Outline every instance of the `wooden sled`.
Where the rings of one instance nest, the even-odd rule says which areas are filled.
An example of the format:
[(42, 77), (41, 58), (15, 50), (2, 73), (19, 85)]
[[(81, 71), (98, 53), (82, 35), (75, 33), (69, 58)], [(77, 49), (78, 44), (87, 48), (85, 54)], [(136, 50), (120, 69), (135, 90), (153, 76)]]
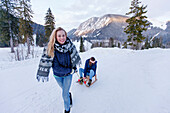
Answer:
[(94, 84), (97, 80), (97, 75), (94, 76), (95, 78), (94, 82), (93, 80), (90, 86), (87, 85), (87, 84), (89, 80), (89, 76), (85, 79), (84, 80), (84, 85), (85, 83), (86, 87), (89, 87)]

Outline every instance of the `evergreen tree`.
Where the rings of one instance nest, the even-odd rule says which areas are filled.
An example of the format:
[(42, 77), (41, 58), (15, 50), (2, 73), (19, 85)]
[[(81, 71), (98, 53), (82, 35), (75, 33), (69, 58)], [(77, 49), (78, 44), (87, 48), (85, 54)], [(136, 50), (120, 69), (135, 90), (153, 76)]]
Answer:
[(16, 35), (17, 35), (18, 23), (17, 19), (15, 17), (15, 8), (17, 4), (16, 5), (16, 0), (1, 0), (0, 3), (0, 15), (1, 13), (0, 20), (0, 40), (8, 46), (10, 43), (11, 51), (12, 52), (14, 52), (14, 43), (13, 41)]
[(145, 43), (144, 48), (145, 49), (149, 49), (150, 48), (150, 44), (147, 36)]
[(36, 45), (39, 45), (37, 46), (43, 47), (44, 46), (45, 38), (44, 34), (42, 33), (38, 34), (37, 32), (36, 37)]
[(1, 8), (0, 11), (0, 42), (1, 42), (0, 46), (3, 47), (9, 47), (10, 45), (9, 41), (10, 42), (9, 28), (8, 24), (9, 25), (8, 23), (7, 14), (5, 10)]
[(99, 47), (104, 47), (104, 43), (102, 42), (101, 41)]
[(33, 44), (31, 43), (33, 40), (33, 28), (31, 26), (32, 22), (31, 18), (34, 16), (32, 16), (33, 12), (31, 9), (30, 0), (20, 0), (20, 8), (19, 13), (20, 11), (20, 16), (19, 23), (20, 21), (19, 32), (20, 36), (23, 37), (23, 43), (27, 43), (28, 49), (27, 54), (30, 54), (30, 44)]
[(147, 30), (147, 28), (150, 24), (146, 19), (147, 17), (143, 15), (148, 11), (146, 11), (144, 10), (148, 7), (143, 5), (141, 6), (138, 5), (142, 2), (139, 2), (139, 0), (132, 0), (130, 9), (131, 11), (125, 14), (127, 15), (131, 15), (132, 13), (132, 17), (131, 17), (125, 21), (128, 23), (128, 24), (126, 28), (124, 30), (125, 33), (128, 34), (127, 44), (131, 45), (132, 49), (137, 49), (135, 50), (141, 49), (141, 48), (140, 44), (144, 41), (145, 37), (142, 34), (142, 32)]
[(127, 48), (127, 42), (124, 42), (123, 47), (124, 48), (128, 49)]
[(81, 36), (80, 43), (80, 52), (85, 52), (84, 46), (83, 42), (84, 42), (82, 37)]
[(163, 43), (162, 45), (163, 41), (163, 38), (161, 36), (159, 39), (159, 47), (162, 48), (163, 48)]
[(120, 48), (120, 43), (118, 43), (118, 48)]
[(155, 47), (161, 47), (159, 48), (163, 47), (162, 44), (162, 37), (158, 38), (154, 38), (152, 47), (154, 48)]
[(114, 47), (114, 38), (111, 37), (109, 40), (109, 47)]
[(45, 35), (46, 39), (45, 42), (47, 43), (50, 36), (53, 30), (54, 29), (55, 29), (54, 25), (55, 25), (54, 17), (52, 13), (50, 7), (47, 11), (45, 18)]
[(159, 43), (158, 38), (154, 38), (152, 47), (154, 48), (158, 47), (158, 41)]
[(40, 41), (40, 36), (37, 32), (36, 34), (36, 46), (38, 46)]

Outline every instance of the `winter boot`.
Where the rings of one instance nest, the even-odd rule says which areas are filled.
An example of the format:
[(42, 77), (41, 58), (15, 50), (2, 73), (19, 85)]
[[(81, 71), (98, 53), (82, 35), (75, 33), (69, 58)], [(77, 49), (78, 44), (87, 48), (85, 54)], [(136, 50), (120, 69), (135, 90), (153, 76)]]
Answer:
[(70, 102), (70, 109), (72, 106), (72, 96), (71, 92), (69, 92)]
[(83, 81), (83, 77), (80, 77), (80, 82), (82, 85)]
[(70, 113), (70, 110), (68, 111), (65, 110), (65, 113)]
[(92, 80), (90, 78), (89, 81), (87, 85), (90, 86), (92, 82)]

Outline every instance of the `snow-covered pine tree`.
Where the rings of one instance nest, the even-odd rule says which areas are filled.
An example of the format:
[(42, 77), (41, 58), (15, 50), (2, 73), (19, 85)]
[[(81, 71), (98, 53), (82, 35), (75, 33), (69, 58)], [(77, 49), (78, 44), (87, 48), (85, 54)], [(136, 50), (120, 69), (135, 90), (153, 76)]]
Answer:
[(13, 54), (14, 50), (14, 38), (17, 38), (15, 37), (18, 33), (18, 21), (15, 17), (15, 11), (16, 5), (17, 5), (15, 0), (1, 0), (0, 3), (0, 15), (1, 13), (0, 20), (0, 40), (8, 46), (8, 43), (10, 43), (11, 51)]
[(45, 42), (47, 43), (50, 36), (53, 30), (54, 28), (55, 30), (55, 24), (54, 15), (52, 13), (50, 7), (47, 11), (45, 18), (45, 38), (46, 38)]
[(27, 55), (30, 54), (30, 47), (31, 43), (33, 40), (33, 29), (31, 25), (32, 24), (32, 20), (30, 19), (34, 16), (32, 16), (33, 12), (31, 9), (30, 0), (21, 0), (19, 1), (20, 3), (19, 10), (20, 16), (19, 23), (20, 21), (19, 32), (20, 36), (23, 36), (23, 43), (27, 43), (28, 48)]
[(148, 17), (144, 15), (147, 11), (144, 10), (148, 7), (143, 5), (141, 6), (138, 5), (142, 2), (139, 2), (139, 0), (132, 0), (130, 10), (131, 11), (125, 14), (127, 15), (131, 15), (133, 16), (126, 20), (126, 21), (128, 24), (126, 28), (124, 30), (125, 33), (128, 34), (127, 44), (130, 45), (132, 49), (136, 49), (137, 50), (141, 49), (142, 45), (141, 44), (144, 40), (145, 38), (142, 33), (142, 32), (147, 30), (147, 29), (150, 24), (146, 19)]

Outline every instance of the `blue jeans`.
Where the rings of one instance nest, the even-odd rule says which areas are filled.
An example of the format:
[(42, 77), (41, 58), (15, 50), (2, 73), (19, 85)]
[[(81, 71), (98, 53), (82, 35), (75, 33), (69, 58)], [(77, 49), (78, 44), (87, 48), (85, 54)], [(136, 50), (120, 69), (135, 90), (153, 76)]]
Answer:
[[(85, 74), (90, 77), (88, 78), (92, 80), (92, 78), (94, 75), (95, 77), (94, 72), (91, 68), (90, 73)], [(79, 68), (79, 71), (80, 77), (83, 77), (84, 69), (83, 68)]]
[(55, 78), (60, 87), (61, 87), (62, 91), (62, 98), (63, 96), (65, 110), (68, 111), (70, 110), (70, 101), (69, 92), (72, 80), (72, 74), (69, 75), (64, 77), (58, 77), (54, 75)]

